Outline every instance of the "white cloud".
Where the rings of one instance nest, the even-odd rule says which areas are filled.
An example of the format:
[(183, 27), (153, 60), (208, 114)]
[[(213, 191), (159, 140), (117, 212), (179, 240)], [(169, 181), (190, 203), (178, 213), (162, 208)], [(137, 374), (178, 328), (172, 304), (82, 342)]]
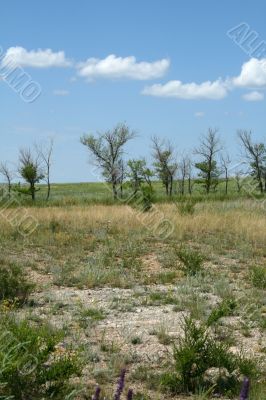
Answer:
[(205, 113), (201, 111), (197, 111), (199, 112), (195, 112), (194, 116), (198, 118), (200, 118), (204, 117)]
[(65, 96), (69, 95), (69, 91), (67, 90), (61, 89), (57, 89), (53, 91), (53, 94), (56, 96)]
[(263, 93), (256, 91), (252, 91), (252, 92), (245, 94), (242, 96), (244, 100), (249, 101), (260, 101), (264, 100), (264, 93)]
[(137, 62), (135, 57), (131, 56), (123, 58), (114, 55), (110, 55), (103, 59), (89, 58), (87, 61), (79, 63), (77, 67), (79, 75), (88, 79), (88, 80), (92, 80), (96, 78), (126, 78), (138, 80), (145, 80), (158, 78), (164, 75), (169, 67), (170, 63), (169, 59), (163, 59), (153, 62)]
[(54, 67), (66, 67), (71, 66), (71, 62), (66, 59), (64, 51), (54, 52), (50, 49), (41, 50), (41, 49), (29, 51), (22, 47), (10, 47), (6, 52), (1, 64), (6, 65), (10, 63), (23, 67), (45, 68)]
[(194, 99), (209, 99), (216, 100), (223, 99), (227, 94), (228, 89), (226, 83), (220, 79), (213, 82), (209, 81), (204, 82), (200, 84), (194, 83), (195, 82), (185, 84), (178, 80), (170, 81), (165, 84), (153, 84), (155, 85), (145, 87), (142, 94), (147, 95), (162, 97), (172, 97), (180, 99), (185, 99), (189, 100)]
[(260, 60), (255, 58), (253, 58), (248, 61), (242, 65), (241, 72), (239, 76), (232, 79), (233, 85), (237, 87), (248, 87), (253, 88), (266, 87), (266, 58)]

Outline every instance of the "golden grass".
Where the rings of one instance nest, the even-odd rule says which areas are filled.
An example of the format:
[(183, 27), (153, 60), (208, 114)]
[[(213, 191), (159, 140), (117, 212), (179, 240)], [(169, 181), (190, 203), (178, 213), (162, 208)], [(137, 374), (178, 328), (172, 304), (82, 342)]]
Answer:
[[(53, 223), (57, 223), (67, 231), (76, 230), (87, 232), (103, 226), (114, 230), (118, 233), (128, 233), (132, 230), (147, 230), (147, 234), (151, 234), (151, 227), (164, 217), (174, 229), (171, 237), (181, 239), (185, 235), (195, 238), (200, 238), (201, 235), (214, 235), (219, 238), (227, 236), (237, 241), (239, 239), (246, 240), (250, 243), (261, 245), (266, 243), (266, 214), (264, 214), (254, 207), (246, 208), (231, 207), (223, 208), (216, 203), (214, 207), (208, 203), (200, 204), (194, 215), (180, 215), (175, 205), (169, 204), (163, 204), (156, 206), (156, 211), (153, 213), (140, 213), (136, 210), (126, 205), (112, 205), (108, 206), (104, 205), (80, 206), (65, 207), (29, 208), (23, 209), (23, 213), (30, 215), (38, 221), (39, 227), (34, 234), (38, 236), (38, 230), (48, 226)], [(0, 221), (1, 230), (7, 234), (15, 229), (15, 223), (12, 228), (9, 222), (5, 218), (5, 214), (9, 213), (9, 221), (11, 211), (16, 213), (16, 209), (3, 211)]]

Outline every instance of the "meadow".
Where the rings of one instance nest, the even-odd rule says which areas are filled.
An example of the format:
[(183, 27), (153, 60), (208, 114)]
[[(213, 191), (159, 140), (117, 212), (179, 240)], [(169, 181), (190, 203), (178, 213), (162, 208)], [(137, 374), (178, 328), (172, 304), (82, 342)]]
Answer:
[[(19, 198), (21, 206), (1, 207), (1, 227), (0, 288), (1, 332), (8, 332), (12, 339), (10, 357), (6, 357), (6, 336), (1, 334), (0, 353), (0, 398), (33, 399), (91, 399), (96, 386), (100, 384), (102, 397), (112, 399), (119, 373), (126, 367), (126, 390), (132, 387), (135, 400), (182, 399), (198, 400), (210, 398), (237, 399), (244, 375), (251, 379), (251, 400), (262, 400), (266, 398), (265, 364), (266, 342), (266, 219), (264, 199), (257, 196), (237, 193), (231, 180), (229, 194), (225, 197), (223, 185), (219, 185), (219, 191), (208, 196), (202, 194), (195, 188), (191, 199), (174, 194), (172, 199), (166, 201), (160, 183), (155, 183), (155, 203), (149, 212), (142, 212), (136, 205), (120, 200), (114, 202), (107, 186), (101, 183), (63, 184), (53, 185), (49, 202), (41, 198), (46, 189), (41, 186), (35, 203)], [(36, 229), (29, 235), (22, 234), (15, 222), (20, 211), (37, 221)], [(37, 364), (23, 375), (20, 368), (32, 354)], [(163, 231), (156, 228), (159, 220), (166, 221), (171, 230)]]

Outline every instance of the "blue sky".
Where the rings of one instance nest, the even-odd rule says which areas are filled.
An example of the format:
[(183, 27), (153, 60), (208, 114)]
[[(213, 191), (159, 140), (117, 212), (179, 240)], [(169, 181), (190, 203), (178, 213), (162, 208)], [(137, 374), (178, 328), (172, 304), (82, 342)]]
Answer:
[[(29, 0), (25, 2), (11, 0), (1, 6), (0, 23), (0, 45), (3, 50), (2, 65), (9, 54), (41, 89), (41, 95), (34, 101), (28, 104), (4, 80), (0, 80), (0, 99), (2, 106), (0, 117), (0, 129), (2, 140), (0, 151), (0, 160), (16, 163), (19, 147), (27, 147), (38, 141), (44, 141), (50, 136), (55, 137), (54, 164), (52, 178), (54, 182), (74, 182), (95, 180), (91, 171), (86, 150), (79, 142), (80, 135), (112, 128), (118, 122), (125, 121), (138, 132), (138, 137), (127, 146), (128, 157), (150, 156), (150, 136), (155, 135), (171, 139), (180, 155), (184, 150), (189, 151), (197, 144), (199, 136), (210, 127), (217, 127), (230, 153), (237, 158), (239, 151), (235, 130), (242, 128), (251, 129), (258, 141), (266, 138), (265, 116), (266, 61), (266, 51), (256, 57), (252, 56), (252, 51), (266, 40), (266, 4), (265, 0), (249, 2), (226, 0), (222, 2), (205, 0), (200, 1), (146, 0), (51, 1), (39, 2)], [(245, 50), (227, 35), (228, 30), (241, 24), (246, 24), (235, 39), (241, 41), (251, 31), (244, 31), (247, 25), (255, 32), (254, 43), (247, 43)]]

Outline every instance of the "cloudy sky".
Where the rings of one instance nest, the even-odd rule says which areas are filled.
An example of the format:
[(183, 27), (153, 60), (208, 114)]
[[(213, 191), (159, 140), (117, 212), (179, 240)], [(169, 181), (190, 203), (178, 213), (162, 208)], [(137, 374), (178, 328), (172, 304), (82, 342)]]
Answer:
[(48, 0), (44, 2), (11, 0), (1, 7), (0, 22), (0, 129), (2, 140), (0, 151), (0, 161), (8, 160), (15, 165), (19, 148), (54, 137), (55, 143), (53, 180), (59, 182), (95, 180), (88, 161), (88, 154), (79, 141), (80, 135), (112, 128), (116, 123), (126, 121), (139, 135), (127, 148), (128, 156), (148, 156), (150, 152), (150, 136), (155, 135), (171, 139), (179, 153), (192, 151), (200, 135), (210, 127), (218, 128), (225, 144), (234, 157), (239, 156), (236, 129), (251, 129), (258, 140), (266, 139), (265, 111), (266, 99), (266, 1), (260, 0), (251, 2), (234, 0), (215, 1), (169, 0), (97, 0), (56, 1)]

